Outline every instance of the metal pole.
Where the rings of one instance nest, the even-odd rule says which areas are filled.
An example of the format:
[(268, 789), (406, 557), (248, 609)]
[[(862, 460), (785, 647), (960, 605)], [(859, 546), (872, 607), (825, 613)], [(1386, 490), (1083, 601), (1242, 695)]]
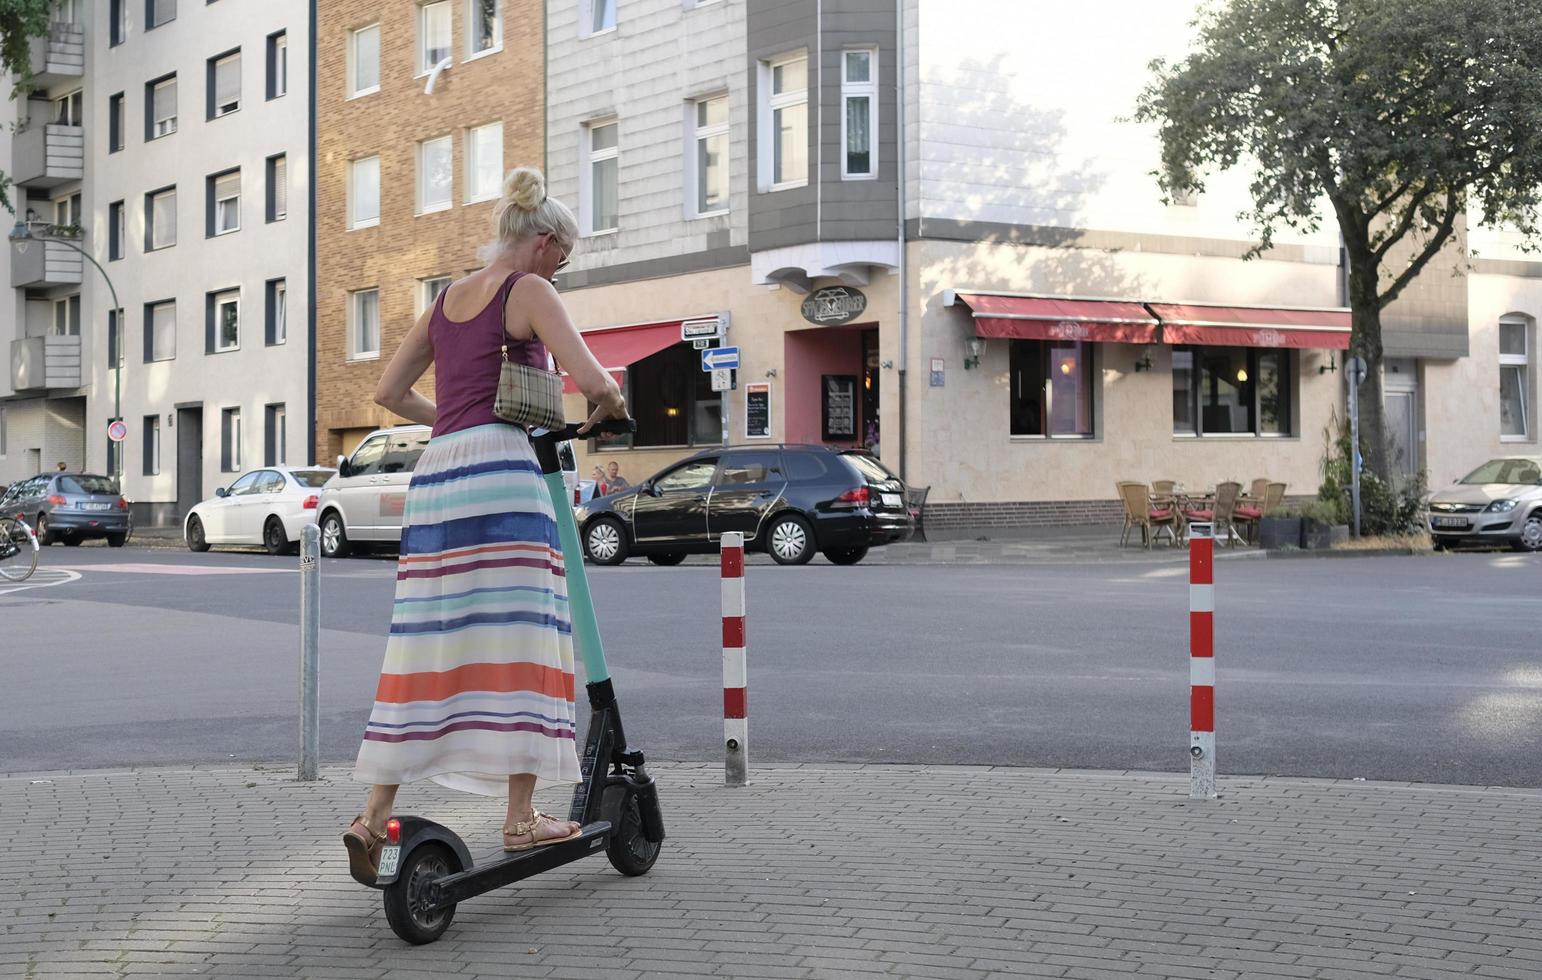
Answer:
[(1191, 728), (1190, 749), (1191, 775), (1191, 799), (1207, 800), (1216, 798), (1215, 776), (1214, 687), (1215, 683), (1213, 618), (1215, 605), (1213, 578), (1213, 524), (1196, 523), (1189, 526), (1190, 554), (1190, 636)]
[(725, 749), (725, 783), (730, 786), (746, 786), (748, 770), (747, 731), (747, 666), (745, 628), (744, 545), (742, 532), (727, 532), (721, 535), (721, 574)]
[(315, 781), (318, 777), (319, 735), (319, 635), (320, 607), (319, 578), (320, 529), (314, 522), (303, 526), (301, 537), (301, 632), (300, 695), (301, 707), (299, 781)]
[(1357, 539), (1361, 533), (1360, 466), (1360, 451), (1358, 433), (1358, 389), (1360, 378), (1356, 376), (1357, 372), (1352, 369), (1345, 372), (1349, 385), (1349, 403), (1351, 434), (1351, 485), (1354, 535)]

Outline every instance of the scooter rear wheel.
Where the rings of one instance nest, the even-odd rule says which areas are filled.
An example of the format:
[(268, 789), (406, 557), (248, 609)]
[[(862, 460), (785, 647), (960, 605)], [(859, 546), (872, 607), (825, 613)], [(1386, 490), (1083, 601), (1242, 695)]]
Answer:
[(402, 868), (396, 881), (384, 889), (384, 909), (391, 928), (404, 941), (416, 945), (431, 943), (443, 934), (452, 921), (456, 905), (429, 910), (425, 903), (426, 885), (436, 878), (448, 876), (461, 870), (458, 859), (449, 849), (438, 844), (428, 843), (414, 848)]
[(639, 876), (648, 872), (656, 861), (661, 849), (661, 842), (650, 842), (645, 838), (637, 793), (629, 786), (613, 785), (605, 789), (602, 801), (602, 812), (613, 827), (607, 850), (607, 857), (616, 870), (627, 876)]

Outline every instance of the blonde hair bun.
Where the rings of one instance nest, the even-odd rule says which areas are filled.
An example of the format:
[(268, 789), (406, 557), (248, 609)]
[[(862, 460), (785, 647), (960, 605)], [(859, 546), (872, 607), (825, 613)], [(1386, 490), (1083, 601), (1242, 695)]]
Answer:
[(545, 179), (540, 171), (531, 167), (521, 167), (510, 171), (504, 179), (503, 194), (510, 204), (523, 211), (536, 211), (547, 197)]

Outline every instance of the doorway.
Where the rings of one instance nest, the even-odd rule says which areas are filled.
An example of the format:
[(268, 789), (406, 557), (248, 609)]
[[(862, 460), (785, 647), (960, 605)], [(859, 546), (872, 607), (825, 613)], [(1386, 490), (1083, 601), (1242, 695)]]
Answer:
[(203, 499), (202, 483), (203, 467), (203, 411), (200, 407), (176, 408), (177, 452), (176, 489), (177, 497), (177, 515), (179, 526), (194, 506)]
[(1395, 479), (1403, 482), (1421, 472), (1417, 391), (1417, 363), (1410, 359), (1389, 359), (1384, 362), (1384, 412), (1390, 464)]

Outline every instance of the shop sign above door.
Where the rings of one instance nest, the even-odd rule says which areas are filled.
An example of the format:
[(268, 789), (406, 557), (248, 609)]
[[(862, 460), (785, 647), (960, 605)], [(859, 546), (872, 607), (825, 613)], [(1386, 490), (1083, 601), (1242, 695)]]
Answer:
[(801, 305), (801, 314), (807, 321), (822, 326), (847, 324), (865, 312), (867, 302), (865, 295), (857, 289), (844, 286), (833, 286), (818, 289), (809, 295)]

